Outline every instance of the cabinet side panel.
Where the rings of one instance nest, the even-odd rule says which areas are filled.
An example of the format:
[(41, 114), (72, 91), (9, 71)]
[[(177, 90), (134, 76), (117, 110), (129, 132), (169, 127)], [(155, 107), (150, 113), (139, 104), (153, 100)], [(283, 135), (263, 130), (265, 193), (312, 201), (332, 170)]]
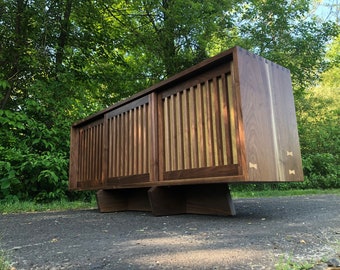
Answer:
[(289, 70), (283, 68), (273, 63), (269, 64), (269, 71), (270, 77), (273, 87), (273, 102), (275, 110), (275, 122), (277, 133), (277, 140), (279, 156), (278, 163), (280, 170), (280, 181), (303, 181), (303, 176), (302, 165), (299, 141), (296, 117), (295, 107), (290, 74)]
[(277, 181), (279, 178), (277, 165), (275, 161), (277, 157), (275, 146), (275, 128), (273, 125), (273, 106), (269, 90), (269, 83), (264, 59), (251, 54), (243, 49), (238, 48), (237, 57), (237, 67), (238, 75), (235, 79), (240, 91), (240, 98), (245, 145), (246, 164), (245, 165), (248, 172), (248, 181), (254, 181), (258, 182), (265, 181)]

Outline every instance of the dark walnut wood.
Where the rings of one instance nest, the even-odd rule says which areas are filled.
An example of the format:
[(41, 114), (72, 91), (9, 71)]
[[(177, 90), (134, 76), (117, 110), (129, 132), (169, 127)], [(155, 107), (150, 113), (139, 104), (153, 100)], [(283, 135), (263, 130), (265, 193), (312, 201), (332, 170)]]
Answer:
[(154, 187), (148, 191), (152, 212), (156, 216), (166, 215), (181, 214), (187, 213), (196, 214), (219, 215), (224, 216), (235, 215), (235, 210), (232, 202), (228, 185), (224, 184), (210, 184), (206, 185), (182, 186)]
[[(180, 186), (190, 186), (194, 193), (201, 194), (201, 188), (205, 186), (215, 187), (215, 184), (241, 183), (303, 181), (303, 176), (300, 150), (290, 72), (286, 69), (261, 57), (254, 55), (238, 46), (211, 58), (110, 107), (73, 124), (71, 130), (70, 169), (69, 187), (73, 190), (106, 190), (97, 195), (99, 208), (106, 209), (108, 199), (103, 199), (111, 196), (117, 198), (110, 204), (121, 205), (122, 197), (128, 196), (128, 202), (141, 199), (130, 190), (148, 191), (152, 211), (156, 214), (165, 212), (168, 204), (168, 211), (188, 213), (190, 199)], [(173, 194), (186, 202), (175, 206), (175, 201), (168, 203)], [(209, 213), (198, 206), (189, 212)], [(220, 202), (212, 208), (219, 208)], [(219, 194), (216, 198), (226, 198)]]

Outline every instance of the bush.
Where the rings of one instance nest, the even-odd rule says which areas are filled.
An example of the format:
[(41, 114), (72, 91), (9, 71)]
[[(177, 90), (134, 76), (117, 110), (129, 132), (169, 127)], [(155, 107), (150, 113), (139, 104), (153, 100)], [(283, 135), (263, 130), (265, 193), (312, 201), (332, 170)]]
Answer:
[(0, 111), (0, 122), (2, 127), (0, 131), (1, 143), (2, 160), (0, 160), (0, 188), (0, 200), (22, 200), (33, 199), (39, 201), (49, 201), (63, 199), (67, 197), (68, 177), (68, 140), (62, 141), (63, 137), (55, 127), (48, 128), (45, 124), (32, 119), (28, 118), (24, 112), (20, 112)]
[(330, 153), (318, 153), (313, 155), (305, 155), (303, 158), (303, 164), (305, 179), (305, 181), (302, 186), (305, 188), (319, 188), (323, 189), (332, 188), (340, 188), (340, 181), (337, 179), (340, 179), (340, 166), (337, 162), (337, 157)]

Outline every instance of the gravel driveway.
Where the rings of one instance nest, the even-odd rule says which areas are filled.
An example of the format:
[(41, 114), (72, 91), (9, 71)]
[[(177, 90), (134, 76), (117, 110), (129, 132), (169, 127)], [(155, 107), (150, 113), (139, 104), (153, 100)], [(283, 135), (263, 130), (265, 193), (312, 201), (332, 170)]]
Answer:
[(102, 214), (95, 210), (0, 215), (0, 241), (3, 249), (7, 250), (15, 268), (21, 269), (179, 269), (273, 269), (290, 261), (297, 262), (311, 261), (337, 256), (340, 249), (340, 195), (318, 195), (269, 198), (243, 199), (235, 199), (236, 217), (221, 217), (197, 215), (184, 215), (157, 217), (145, 212), (125, 212)]

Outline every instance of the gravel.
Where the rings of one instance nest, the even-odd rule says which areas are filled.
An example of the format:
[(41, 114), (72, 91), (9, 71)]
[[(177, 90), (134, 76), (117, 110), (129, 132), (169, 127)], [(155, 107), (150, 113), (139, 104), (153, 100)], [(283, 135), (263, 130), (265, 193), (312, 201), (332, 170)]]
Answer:
[(285, 265), (312, 262), (315, 266), (322, 265), (327, 269), (327, 261), (339, 262), (340, 242), (340, 195), (315, 195), (269, 198), (235, 199), (236, 217), (223, 217), (199, 215), (182, 215), (155, 217), (147, 212), (122, 212), (102, 214), (95, 210), (14, 214), (0, 215), (0, 236), (1, 248), (6, 251), (15, 269), (177, 269), (279, 269)]

